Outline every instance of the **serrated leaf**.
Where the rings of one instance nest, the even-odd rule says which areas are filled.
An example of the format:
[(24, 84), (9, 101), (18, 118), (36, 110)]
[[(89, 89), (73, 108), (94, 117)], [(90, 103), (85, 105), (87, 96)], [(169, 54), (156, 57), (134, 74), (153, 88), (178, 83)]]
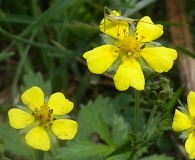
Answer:
[(101, 144), (97, 144), (90, 142), (84, 142), (80, 141), (76, 142), (68, 142), (68, 146), (60, 149), (59, 150), (58, 158), (62, 160), (93, 160), (102, 160), (103, 158), (104, 157), (113, 150), (113, 148), (106, 145)]
[(111, 125), (112, 124), (112, 120), (113, 116), (117, 114), (117, 110), (112, 102), (113, 102), (113, 100), (107, 97), (98, 96), (96, 100), (93, 102), (95, 103), (94, 107), (94, 111), (98, 113), (99, 113), (103, 120), (104, 121), (105, 121), (107, 125)]
[(9, 151), (12, 154), (16, 155), (20, 155), (26, 157), (28, 156), (28, 152), (29, 152), (27, 145), (24, 140), (24, 137), (18, 133), (18, 131), (11, 128), (8, 123), (6, 123), (0, 122), (0, 134), (2, 137), (4, 141), (4, 149), (5, 151)]
[(154, 117), (150, 123), (150, 124), (146, 133), (147, 137), (147, 138), (151, 138), (151, 137), (157, 130), (157, 128), (161, 119), (161, 117), (162, 116), (158, 115)]
[[(128, 107), (130, 108), (126, 108), (124, 112), (124, 115), (123, 116), (126, 122), (129, 123), (130, 130), (132, 130), (135, 118), (135, 112), (134, 114), (135, 110), (134, 107)], [(144, 112), (140, 107), (139, 116), (139, 122), (138, 124), (139, 130), (143, 129), (145, 123), (145, 119)]]
[(98, 105), (99, 107), (99, 100), (101, 99), (95, 99), (97, 100), (93, 103), (94, 102), (89, 102), (86, 106), (82, 105), (80, 115), (81, 116), (85, 119), (82, 120), (85, 121), (85, 124), (90, 126), (91, 130), (99, 135), (101, 139), (105, 141), (107, 144), (112, 145), (113, 142), (112, 141), (109, 130), (109, 126), (103, 120), (100, 114), (96, 108)]
[(165, 154), (157, 155), (156, 154), (154, 155), (148, 156), (141, 159), (139, 160), (174, 160), (174, 158), (172, 157), (166, 156)]
[(114, 99), (114, 100), (113, 104), (116, 109), (121, 110), (127, 107), (130, 103), (130, 102), (134, 102), (134, 98), (133, 95), (125, 93), (119, 93)]
[(102, 139), (109, 144), (113, 144), (111, 137), (111, 134), (108, 127), (112, 125), (112, 118), (116, 113), (116, 111), (112, 104), (110, 99), (108, 98), (104, 98), (101, 96), (99, 96), (94, 102), (90, 101), (86, 104), (88, 105), (81, 105), (81, 110), (79, 113), (77, 121), (78, 121), (79, 125), (78, 133), (77, 134), (76, 138), (80, 140), (88, 140), (92, 133), (96, 133), (100, 135), (101, 139)]
[(115, 146), (118, 145), (125, 140), (128, 134), (128, 124), (126, 123), (125, 122), (123, 117), (118, 115), (115, 115), (113, 118), (112, 133)]

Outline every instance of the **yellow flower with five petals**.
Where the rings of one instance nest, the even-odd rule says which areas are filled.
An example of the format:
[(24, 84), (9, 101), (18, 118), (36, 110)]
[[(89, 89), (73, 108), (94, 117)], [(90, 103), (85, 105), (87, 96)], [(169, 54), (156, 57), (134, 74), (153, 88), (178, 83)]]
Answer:
[(190, 159), (194, 159), (195, 157), (195, 92), (192, 92), (192, 91), (188, 94), (187, 99), (188, 107), (187, 111), (185, 108), (181, 108), (181, 111), (180, 111), (177, 109), (175, 109), (175, 112), (172, 125), (172, 129), (177, 132), (182, 132), (183, 130), (183, 136), (181, 137), (187, 138), (186, 142), (185, 143), (185, 149), (188, 154), (188, 155)]
[[(91, 50), (84, 53), (83, 57), (86, 59), (89, 70), (93, 73), (97, 74), (101, 74), (107, 71), (116, 61), (120, 61), (119, 65), (113, 78), (115, 86), (118, 90), (122, 91), (126, 90), (131, 86), (138, 90), (143, 90), (145, 86), (145, 80), (143, 72), (138, 59), (143, 59), (153, 70), (159, 73), (166, 72), (170, 70), (173, 66), (173, 62), (177, 57), (177, 53), (175, 49), (167, 48), (162, 46), (154, 47), (150, 47), (149, 43), (158, 38), (163, 34), (163, 25), (155, 25), (147, 15), (139, 21), (133, 33), (130, 33), (129, 28), (129, 24), (125, 21), (121, 21), (117, 23), (114, 21), (109, 20), (105, 18), (101, 21), (100, 26), (100, 30), (107, 35), (113, 37), (115, 41), (111, 44), (106, 44), (95, 48)], [(111, 11), (110, 15), (120, 16), (120, 14), (116, 11)]]
[(16, 129), (22, 129), (29, 128), (29, 130), (25, 136), (26, 143), (30, 146), (36, 149), (47, 151), (50, 149), (50, 138), (48, 132), (51, 128), (51, 130), (55, 136), (62, 140), (70, 140), (74, 137), (77, 132), (78, 125), (76, 121), (69, 119), (64, 119), (64, 115), (70, 112), (73, 108), (73, 103), (66, 99), (62, 93), (58, 92), (51, 95), (48, 101), (44, 101), (44, 93), (38, 86), (34, 86), (22, 93), (21, 98), (22, 102), (27, 106), (24, 110), (17, 108), (13, 108), (8, 111), (9, 122), (12, 127)]

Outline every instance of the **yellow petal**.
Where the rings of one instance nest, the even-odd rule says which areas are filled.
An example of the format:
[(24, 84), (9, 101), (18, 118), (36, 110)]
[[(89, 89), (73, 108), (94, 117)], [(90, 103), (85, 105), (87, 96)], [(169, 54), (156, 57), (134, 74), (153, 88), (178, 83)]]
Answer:
[(69, 113), (73, 108), (73, 103), (71, 102), (67, 99), (65, 97), (62, 93), (58, 92), (53, 94), (52, 94), (49, 99), (48, 103), (48, 107), (49, 105), (50, 109), (53, 109), (53, 115), (63, 115)]
[(94, 49), (84, 53), (83, 57), (87, 60), (87, 64), (89, 69), (92, 73), (99, 74), (101, 74), (105, 72), (113, 63), (117, 58), (119, 54), (119, 49), (117, 47), (110, 45), (105, 45), (95, 48)]
[(187, 152), (190, 159), (194, 159), (195, 157), (195, 134), (193, 133), (191, 133), (185, 143), (185, 147), (186, 151)]
[(177, 54), (176, 50), (170, 48), (162, 47), (154, 47), (152, 48), (144, 48), (141, 52), (141, 54), (144, 59), (153, 70), (159, 73), (163, 72), (167, 72), (171, 69), (173, 65), (173, 61), (177, 58)]
[(48, 136), (48, 135), (43, 127), (39, 126), (37, 127), (36, 127), (30, 130), (25, 137), (26, 143), (30, 146), (36, 149), (42, 150), (44, 151), (48, 151), (50, 148), (50, 140)]
[(129, 26), (127, 22), (120, 19), (120, 15), (117, 11), (113, 11), (109, 14), (111, 15), (108, 15), (101, 21), (100, 26), (100, 30), (104, 33), (116, 39), (120, 39), (118, 40), (124, 39), (127, 35), (128, 37), (129, 27)]
[(114, 76), (114, 82), (116, 87), (119, 91), (123, 91), (126, 90), (131, 86), (136, 89), (139, 90), (143, 90), (145, 85), (145, 79), (143, 73), (139, 64), (135, 59), (128, 59), (130, 60), (125, 60), (119, 67), (115, 75)]
[(141, 19), (140, 20), (137, 25), (136, 28), (135, 38), (136, 36), (138, 40), (138, 41), (145, 42), (149, 42), (154, 40), (160, 37), (163, 33), (163, 26), (159, 24), (154, 24), (150, 18), (151, 17), (146, 16)]
[(73, 138), (74, 138), (74, 137), (77, 132), (78, 125), (77, 122), (69, 119), (60, 119), (53, 121), (53, 125), (51, 127), (52, 131), (59, 139), (66, 140), (66, 139), (69, 140)]
[(188, 108), (190, 115), (194, 117), (195, 115), (195, 92), (192, 92), (192, 91), (188, 94), (187, 98), (188, 106)]
[(44, 103), (44, 94), (42, 90), (38, 87), (36, 86), (34, 86), (24, 92), (21, 96), (21, 98), (24, 104), (28, 106), (30, 110), (31, 109), (33, 111), (36, 109), (34, 108), (38, 108), (39, 110), (40, 106)]
[(176, 108), (175, 112), (174, 119), (173, 117), (172, 129), (177, 132), (179, 132), (189, 129), (191, 126), (191, 122), (187, 115), (186, 115), (178, 110)]
[(9, 122), (12, 127), (16, 129), (21, 129), (26, 127), (32, 123), (34, 121), (34, 117), (30, 114), (20, 109), (14, 108), (12, 110), (11, 108), (8, 112)]

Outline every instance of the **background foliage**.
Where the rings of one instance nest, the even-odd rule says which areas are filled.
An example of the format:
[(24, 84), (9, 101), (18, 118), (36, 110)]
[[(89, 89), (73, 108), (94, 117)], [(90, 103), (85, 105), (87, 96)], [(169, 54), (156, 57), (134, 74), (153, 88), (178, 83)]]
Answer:
[[(21, 0), (14, 1), (8, 0), (0, 0), (0, 78), (0, 134), (4, 142), (0, 147), (1, 151), (1, 156), (3, 159), (3, 154), (11, 159), (27, 159), (29, 152), (21, 134), (20, 136), (16, 130), (10, 128), (7, 118), (7, 111), (20, 102), (20, 94), (28, 88), (34, 85), (41, 87), (47, 96), (56, 91), (60, 91), (64, 93), (68, 99), (74, 102), (75, 106), (74, 110), (71, 116), (78, 121), (79, 129), (77, 136), (73, 141), (67, 142), (60, 142), (61, 148), (47, 153), (45, 159), (92, 160), (101, 160), (107, 157), (114, 149), (119, 148), (115, 154), (122, 153), (107, 159), (110, 160), (125, 160), (128, 156), (124, 147), (120, 150), (121, 141), (131, 142), (131, 137), (127, 140), (127, 135), (132, 129), (132, 124), (134, 116), (133, 107), (134, 99), (131, 87), (127, 92), (120, 92), (115, 89), (113, 84), (113, 80), (105, 75), (95, 75), (90, 73), (82, 56), (84, 52), (89, 50), (101, 44), (99, 24), (104, 15), (104, 6), (121, 11), (123, 15), (133, 18), (138, 19), (145, 15), (150, 16), (155, 23), (161, 23), (167, 28), (173, 25), (166, 21), (166, 10), (164, 1), (156, 0), (122, 0), (118, 1), (108, 0), (44, 0), (40, 1), (36, 0), (31, 0), (27, 1)], [(154, 99), (159, 106), (157, 114), (153, 122), (150, 132), (145, 134), (149, 137), (152, 134), (162, 132), (161, 136), (156, 138), (154, 145), (150, 145), (150, 141), (147, 141), (145, 146), (141, 146), (137, 156), (142, 160), (154, 159), (165, 160), (172, 160), (178, 157), (186, 158), (178, 139), (174, 137), (172, 131), (164, 131), (170, 129), (171, 119), (173, 113), (173, 109), (177, 103), (177, 98), (181, 99), (182, 85), (178, 80), (176, 64), (169, 74), (164, 74), (167, 78), (156, 76), (154, 81), (147, 83), (148, 87), (142, 94), (144, 97), (140, 114), (141, 117), (139, 127), (142, 128), (150, 111), (151, 104), (150, 97)], [(184, 3), (187, 10), (186, 16), (194, 39), (194, 18), (195, 12), (193, 7), (195, 2), (186, 0)], [(169, 38), (169, 30), (165, 30), (165, 34), (158, 42), (171, 46)], [(157, 121), (162, 121), (161, 126), (157, 126)], [(166, 85), (170, 81), (172, 89)], [(163, 113), (168, 113), (166, 117), (162, 117)]]

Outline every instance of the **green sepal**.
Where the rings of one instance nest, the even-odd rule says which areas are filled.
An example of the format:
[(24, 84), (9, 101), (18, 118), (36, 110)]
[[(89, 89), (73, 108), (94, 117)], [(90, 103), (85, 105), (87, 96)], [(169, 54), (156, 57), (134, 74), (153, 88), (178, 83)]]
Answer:
[(111, 38), (113, 37), (106, 35), (108, 34), (100, 34), (101, 40), (102, 38), (103, 43), (113, 45), (116, 40), (117, 39)]
[(117, 70), (119, 66), (122, 62), (122, 60), (120, 59), (122, 59), (120, 55), (119, 55), (115, 62), (112, 64), (106, 72), (112, 74), (114, 74)]
[(145, 43), (145, 48), (159, 47), (163, 45), (162, 44), (158, 42), (152, 41), (153, 42)]
[(134, 37), (135, 36), (134, 33), (135, 35), (135, 31), (136, 29), (135, 24), (131, 24), (129, 27), (129, 35), (130, 37)]
[(182, 103), (179, 99), (178, 102), (180, 105), (179, 107), (178, 105), (179, 110), (183, 113), (189, 116), (190, 118), (189, 114), (189, 110), (188, 112), (187, 106), (186, 106), (183, 104)]

